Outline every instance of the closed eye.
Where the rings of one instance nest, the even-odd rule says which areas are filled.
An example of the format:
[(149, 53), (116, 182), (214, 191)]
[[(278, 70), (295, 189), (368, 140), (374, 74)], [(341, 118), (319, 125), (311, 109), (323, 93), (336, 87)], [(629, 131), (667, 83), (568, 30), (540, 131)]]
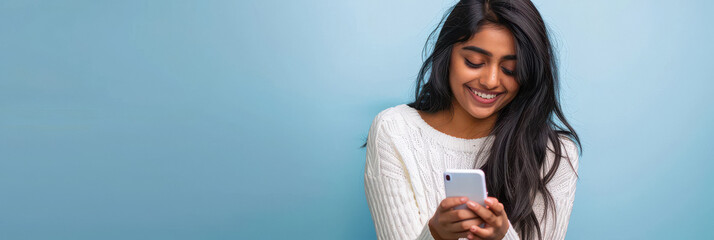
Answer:
[(465, 61), (466, 65), (472, 68), (478, 68), (484, 65), (484, 63), (479, 64), (475, 64), (471, 63), (468, 59), (465, 59)]
[[(479, 68), (485, 64), (486, 63), (476, 64), (472, 63), (467, 59), (465, 59), (465, 61), (466, 65), (472, 68)], [(514, 74), (515, 74), (513, 70), (510, 70), (504, 67), (501, 67), (504, 73), (510, 76), (514, 76)]]
[(514, 71), (508, 69), (504, 67), (502, 67), (503, 70), (505, 74), (510, 75), (508, 76), (512, 76), (514, 75)]

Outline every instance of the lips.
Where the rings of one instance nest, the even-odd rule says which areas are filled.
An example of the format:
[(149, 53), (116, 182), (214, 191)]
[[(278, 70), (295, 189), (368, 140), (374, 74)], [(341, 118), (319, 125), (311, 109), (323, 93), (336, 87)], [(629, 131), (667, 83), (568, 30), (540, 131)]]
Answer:
[(502, 92), (494, 92), (475, 89), (467, 86), (468, 89), (472, 97), (478, 102), (484, 104), (489, 104), (495, 102), (502, 94)]
[(502, 93), (504, 92), (497, 92), (482, 90), (474, 88), (467, 86), (466, 87), (472, 91), (480, 92), (480, 93), (484, 94), (488, 94), (497, 95)]

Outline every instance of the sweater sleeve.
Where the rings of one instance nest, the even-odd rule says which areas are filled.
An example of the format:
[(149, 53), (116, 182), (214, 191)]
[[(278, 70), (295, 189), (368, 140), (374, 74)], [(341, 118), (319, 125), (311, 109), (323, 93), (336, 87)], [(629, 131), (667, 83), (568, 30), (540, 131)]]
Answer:
[(415, 199), (415, 195), (402, 158), (394, 145), (391, 137), (392, 129), (381, 112), (374, 120), (370, 128), (366, 148), (366, 161), (364, 177), (366, 198), (374, 223), (377, 239), (412, 239), (433, 240), (428, 225), (428, 220), (420, 219), (420, 210)]
[[(576, 145), (570, 140), (566, 139), (561, 140), (562, 151), (565, 153), (559, 165), (553, 178), (545, 185), (552, 195), (556, 211), (554, 216), (552, 208), (550, 208), (547, 214), (539, 211), (544, 209), (542, 196), (536, 200), (534, 208), (536, 214), (539, 220), (541, 231), (544, 240), (563, 240), (566, 234), (569, 221), (573, 206), (576, 187), (577, 175), (576, 177), (579, 161)], [(509, 240), (520, 240), (519, 236), (511, 225), (504, 239)], [(547, 171), (552, 167), (554, 156), (550, 151), (543, 171)], [(572, 169), (568, 161), (572, 163)]]

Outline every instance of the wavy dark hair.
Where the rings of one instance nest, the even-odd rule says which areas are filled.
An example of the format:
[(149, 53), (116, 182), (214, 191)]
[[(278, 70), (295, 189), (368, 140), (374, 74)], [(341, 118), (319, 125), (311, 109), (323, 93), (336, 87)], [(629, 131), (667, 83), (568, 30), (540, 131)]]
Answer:
[[(480, 168), (486, 173), (486, 181), (489, 195), (498, 199), (502, 202), (512, 224), (522, 239), (534, 239), (533, 232), (537, 232), (539, 240), (543, 238), (538, 220), (532, 208), (538, 191), (544, 198), (546, 214), (550, 207), (555, 214), (554, 202), (551, 194), (545, 186), (554, 177), (565, 151), (559, 143), (561, 135), (576, 143), (581, 153), (582, 149), (578, 135), (566, 119), (559, 104), (557, 63), (546, 26), (539, 12), (530, 0), (462, 0), (449, 9), (425, 43), (424, 54), (428, 52), (429, 42), (441, 27), (437, 39), (431, 52), (425, 60), (418, 74), (414, 102), (407, 104), (411, 107), (429, 113), (434, 113), (444, 110), (453, 111), (452, 93), (449, 83), (449, 70), (452, 46), (456, 43), (465, 42), (485, 24), (494, 24), (507, 28), (514, 36), (517, 60), (515, 74), (516, 80), (519, 84), (519, 91), (513, 100), (500, 111), (494, 127), (490, 133), (494, 136), (486, 164)], [(541, 179), (540, 172), (544, 165), (547, 151), (553, 151), (555, 158), (551, 168)], [(572, 162), (568, 162), (574, 171)]]

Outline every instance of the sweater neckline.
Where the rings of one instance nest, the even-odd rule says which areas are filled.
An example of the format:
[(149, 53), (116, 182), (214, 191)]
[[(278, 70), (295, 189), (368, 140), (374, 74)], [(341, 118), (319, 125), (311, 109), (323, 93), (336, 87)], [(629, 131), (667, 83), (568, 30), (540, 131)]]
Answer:
[(402, 104), (398, 106), (405, 110), (406, 116), (413, 122), (417, 124), (420, 128), (424, 130), (424, 134), (436, 140), (443, 145), (450, 148), (461, 151), (477, 151), (480, 149), (478, 147), (484, 144), (484, 142), (489, 141), (493, 138), (493, 134), (484, 137), (473, 139), (469, 139), (461, 138), (449, 135), (434, 128), (425, 121), (419, 114), (417, 110), (413, 108), (406, 104)]

